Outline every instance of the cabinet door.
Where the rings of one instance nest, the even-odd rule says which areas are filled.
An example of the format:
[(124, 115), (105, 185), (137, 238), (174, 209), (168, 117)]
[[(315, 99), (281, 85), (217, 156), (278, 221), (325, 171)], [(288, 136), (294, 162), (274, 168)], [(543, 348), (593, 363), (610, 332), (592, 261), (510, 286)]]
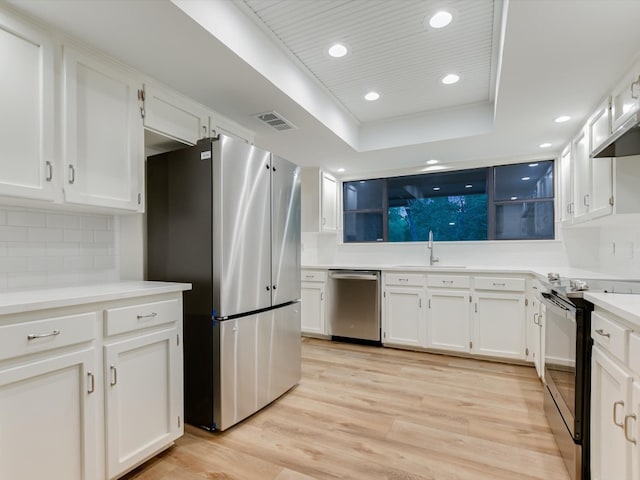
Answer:
[(384, 343), (389, 343), (422, 347), (426, 346), (426, 324), (424, 302), (425, 298), (424, 290), (420, 289), (400, 288), (386, 288), (384, 295), (384, 339)]
[(326, 335), (325, 308), (325, 285), (322, 283), (304, 283), (301, 290), (302, 294), (302, 312), (301, 319), (303, 332), (313, 334)]
[(53, 87), (54, 83), (53, 50), (50, 40), (42, 34), (0, 12), (0, 64), (2, 68), (2, 76), (0, 92), (0, 174), (0, 195), (14, 196), (41, 199), (54, 199), (53, 138), (54, 127), (53, 110)]
[(640, 382), (637, 381), (633, 383), (632, 404), (630, 417), (625, 419), (627, 431), (627, 441), (631, 444), (632, 452), (632, 476), (629, 478), (636, 479), (640, 478)]
[(18, 480), (57, 478), (68, 480), (83, 480), (100, 478), (96, 468), (96, 406), (98, 386), (95, 382), (95, 349), (88, 349), (58, 356), (0, 371), (0, 478)]
[(571, 223), (573, 216), (574, 207), (573, 200), (573, 183), (571, 155), (571, 146), (568, 146), (563, 152), (560, 158), (560, 175), (561, 201), (560, 218), (563, 223)]
[(107, 475), (110, 479), (130, 468), (167, 445), (182, 434), (183, 428), (181, 417), (182, 366), (181, 344), (176, 327), (104, 346), (104, 373), (106, 393), (106, 414)]
[(617, 129), (638, 110), (639, 106), (640, 90), (640, 69), (635, 69), (628, 74), (624, 78), (612, 93), (612, 130), (615, 131)]
[(321, 182), (321, 231), (335, 231), (337, 228), (337, 182), (335, 178), (322, 171)]
[(66, 167), (65, 202), (129, 210), (142, 209), (141, 173), (143, 165), (142, 123), (137, 98), (138, 89), (132, 80), (120, 71), (65, 47), (63, 59), (64, 79), (64, 160)]
[(623, 429), (625, 415), (629, 407), (632, 378), (623, 368), (619, 366), (598, 346), (594, 346), (592, 360), (591, 437), (591, 474), (593, 480), (610, 480), (615, 479), (630, 480), (631, 454), (631, 445), (626, 441)]
[(589, 218), (592, 219), (611, 214), (613, 211), (612, 199), (613, 191), (613, 163), (615, 160), (611, 158), (593, 158), (590, 160), (591, 166), (591, 195), (589, 201)]
[(209, 136), (209, 119), (208, 112), (200, 105), (169, 90), (156, 85), (144, 84), (144, 127), (148, 129), (190, 145), (195, 145), (199, 139)]
[(526, 359), (526, 323), (525, 318), (524, 295), (519, 295), (483, 293), (475, 296), (474, 300), (473, 331), (472, 335), (473, 343), (472, 352), (497, 357), (513, 358), (522, 360)]
[(572, 147), (572, 163), (574, 180), (573, 187), (573, 197), (574, 213), (573, 217), (574, 221), (584, 221), (588, 219), (591, 184), (591, 177), (590, 160), (588, 148), (589, 148), (586, 128), (583, 128), (579, 135), (573, 140)]
[(427, 346), (439, 349), (466, 352), (470, 352), (470, 320), (469, 316), (470, 308), (469, 291), (460, 291), (432, 289), (428, 294), (427, 333)]

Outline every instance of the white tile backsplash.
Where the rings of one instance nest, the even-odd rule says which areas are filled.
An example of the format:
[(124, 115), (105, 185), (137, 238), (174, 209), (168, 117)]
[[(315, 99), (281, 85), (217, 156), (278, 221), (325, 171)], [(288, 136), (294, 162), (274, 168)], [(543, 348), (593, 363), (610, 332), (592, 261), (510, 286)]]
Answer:
[(105, 215), (50, 211), (6, 206), (0, 206), (0, 289), (44, 287), (66, 284), (119, 280), (117, 254), (115, 221), (112, 215)]

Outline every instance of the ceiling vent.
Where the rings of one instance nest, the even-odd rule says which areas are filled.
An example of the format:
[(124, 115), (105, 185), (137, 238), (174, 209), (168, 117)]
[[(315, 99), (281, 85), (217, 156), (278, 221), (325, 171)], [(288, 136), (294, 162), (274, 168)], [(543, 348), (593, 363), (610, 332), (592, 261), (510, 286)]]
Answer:
[(270, 127), (278, 131), (283, 131), (290, 130), (298, 128), (287, 120), (282, 117), (281, 115), (274, 111), (270, 111), (272, 112), (268, 112), (254, 115), (255, 118), (264, 123)]

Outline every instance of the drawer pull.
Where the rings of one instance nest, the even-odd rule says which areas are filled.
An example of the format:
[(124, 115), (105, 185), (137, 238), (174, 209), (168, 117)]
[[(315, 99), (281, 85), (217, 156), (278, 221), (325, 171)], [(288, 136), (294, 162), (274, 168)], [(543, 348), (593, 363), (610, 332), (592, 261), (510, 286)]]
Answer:
[(506, 286), (506, 283), (502, 283), (495, 282), (491, 283), (494, 285), (492, 286), (504, 286), (502, 287)]
[(60, 335), (58, 334), (62, 333), (58, 330), (53, 330), (52, 332), (41, 334), (29, 334), (27, 337), (28, 340), (32, 340), (42, 338), (43, 338)]
[(398, 281), (401, 282), (407, 282), (410, 280), (407, 278), (398, 278)]
[(625, 416), (624, 425), (624, 429), (625, 439), (629, 442), (635, 445), (637, 443), (635, 438), (630, 438), (628, 431), (631, 430), (628, 426), (628, 420), (631, 419), (636, 420), (636, 416), (635, 414), (632, 414)]
[(158, 314), (155, 312), (150, 313), (152, 314), (142, 315), (137, 315), (137, 317), (136, 317), (138, 320), (143, 319), (153, 318), (157, 316)]
[(110, 370), (111, 374), (110, 383), (111, 386), (115, 386), (116, 385), (118, 380), (117, 377), (117, 369), (114, 364), (110, 365)]
[(306, 273), (305, 278), (309, 279), (313, 279), (314, 277), (314, 275), (312, 274), (307, 274)]
[(610, 338), (610, 333), (606, 332), (602, 329), (597, 329), (595, 332), (599, 335), (604, 336), (602, 337)]
[(452, 284), (455, 282), (452, 280), (442, 280), (442, 283), (445, 284)]
[(613, 405), (613, 423), (617, 426), (623, 428), (625, 427), (621, 421), (620, 423), (616, 421), (617, 417), (617, 407), (620, 406), (624, 407), (624, 401), (616, 401)]

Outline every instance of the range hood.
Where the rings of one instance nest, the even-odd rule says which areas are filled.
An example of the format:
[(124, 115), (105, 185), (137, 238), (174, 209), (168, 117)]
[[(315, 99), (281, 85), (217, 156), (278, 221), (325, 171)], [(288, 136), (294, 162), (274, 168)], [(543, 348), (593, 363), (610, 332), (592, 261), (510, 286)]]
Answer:
[(622, 157), (640, 154), (640, 112), (637, 112), (615, 131), (612, 134), (601, 146), (595, 149), (592, 153), (592, 158), (613, 157)]

